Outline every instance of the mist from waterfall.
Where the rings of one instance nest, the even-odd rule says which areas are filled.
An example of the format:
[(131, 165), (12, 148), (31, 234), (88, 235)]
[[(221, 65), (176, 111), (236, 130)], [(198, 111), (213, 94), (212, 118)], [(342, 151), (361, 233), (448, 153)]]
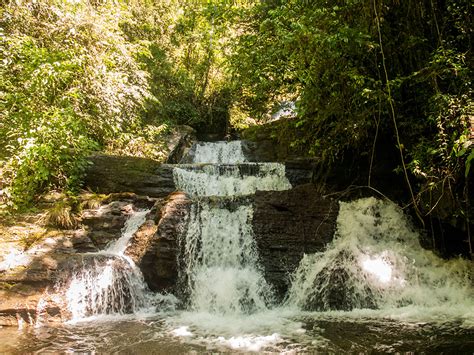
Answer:
[(409, 316), (422, 319), (442, 319), (448, 315), (458, 317), (469, 323), (473, 321), (474, 313), (474, 273), (472, 262), (460, 258), (447, 261), (422, 248), (419, 243), (419, 233), (414, 230), (410, 222), (398, 206), (391, 202), (370, 198), (365, 198), (350, 202), (340, 202), (340, 207), (335, 238), (325, 251), (305, 256), (295, 274), (286, 304), (307, 310), (328, 312), (336, 310), (347, 311), (360, 309), (375, 310), (372, 314), (389, 315), (395, 317)]

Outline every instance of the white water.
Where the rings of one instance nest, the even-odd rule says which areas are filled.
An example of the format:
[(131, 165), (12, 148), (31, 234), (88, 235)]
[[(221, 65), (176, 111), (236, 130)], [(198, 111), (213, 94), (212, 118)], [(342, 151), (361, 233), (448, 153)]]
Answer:
[(241, 141), (228, 141), (230, 142), (221, 141), (219, 142), (203, 142), (196, 144), (194, 153), (193, 162), (198, 163), (230, 164), (237, 164), (246, 162), (246, 160), (242, 150), (242, 146)]
[(175, 182), (178, 189), (186, 192), (192, 196), (238, 196), (254, 194), (257, 191), (278, 191), (291, 189), (291, 185), (285, 175), (285, 165), (277, 163), (247, 163), (244, 165), (205, 165), (199, 166), (185, 165), (179, 168), (175, 168), (173, 173)]
[(107, 253), (114, 254), (119, 256), (123, 256), (126, 249), (133, 235), (138, 229), (146, 220), (146, 216), (151, 210), (143, 210), (141, 211), (134, 212), (126, 222), (122, 230), (121, 237), (114, 242), (109, 245), (105, 251)]
[[(347, 303), (349, 309), (376, 308), (375, 312), (365, 310), (364, 314), (376, 314), (398, 318), (425, 320), (457, 318), (463, 320), (466, 326), (474, 320), (474, 272), (472, 262), (460, 258), (448, 261), (443, 260), (431, 252), (420, 247), (418, 233), (412, 229), (408, 220), (396, 205), (373, 198), (367, 198), (348, 203), (341, 202), (335, 239), (324, 252), (305, 256), (296, 272), (287, 302), (288, 306), (295, 305), (299, 308), (324, 311), (331, 311), (341, 308), (341, 301)], [(354, 314), (361, 314), (359, 310), (354, 310)]]
[(222, 208), (196, 203), (191, 209), (191, 216), (185, 241), (185, 251), (184, 256), (186, 275), (189, 280), (189, 287), (191, 291), (191, 306), (194, 311), (206, 312), (220, 314), (248, 314), (267, 309), (267, 305), (271, 299), (271, 290), (265, 281), (258, 266), (258, 257), (250, 223), (253, 212), (250, 206), (244, 205), (238, 206), (232, 211)]
[(149, 210), (133, 212), (123, 227), (121, 237), (114, 242), (104, 251), (86, 254), (83, 258), (82, 267), (75, 271), (71, 278), (69, 286), (66, 292), (66, 298), (69, 310), (72, 315), (72, 323), (87, 318), (109, 315), (122, 315), (131, 313), (135, 314), (149, 310), (153, 311), (156, 304), (168, 304), (176, 301), (165, 296), (150, 293), (140, 270), (129, 257), (125, 256), (124, 253), (133, 235), (144, 222)]
[[(197, 144), (192, 165), (184, 165), (174, 169), (174, 177), (177, 187), (195, 198), (191, 210), (187, 233), (184, 239), (184, 255), (181, 255), (190, 296), (190, 307), (195, 312), (223, 315), (234, 315), (249, 314), (265, 310), (272, 301), (272, 290), (265, 281), (260, 267), (251, 225), (253, 214), (253, 207), (242, 201), (238, 202), (235, 197), (252, 194), (259, 190), (282, 190), (292, 188), (285, 175), (285, 166), (277, 163), (269, 163), (259, 164), (246, 162), (240, 141)], [(221, 196), (217, 199), (200, 199), (199, 196)], [(195, 165), (200, 163), (214, 163), (205, 165)]]

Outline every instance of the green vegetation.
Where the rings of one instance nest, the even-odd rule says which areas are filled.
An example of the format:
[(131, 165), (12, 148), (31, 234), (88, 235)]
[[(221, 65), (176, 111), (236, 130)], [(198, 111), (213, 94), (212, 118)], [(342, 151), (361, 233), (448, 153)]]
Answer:
[[(341, 159), (346, 150), (370, 151), (377, 129), (382, 136), (395, 136), (397, 127), (405, 156), (413, 172), (420, 176), (439, 176), (452, 171), (456, 164), (468, 167), (468, 116), (472, 113), (471, 62), (471, 4), (467, 1), (448, 1), (440, 6), (434, 1), (412, 2), (362, 0), (358, 1), (309, 1), (265, 2), (252, 8), (246, 17), (251, 19), (247, 24), (251, 29), (241, 36), (236, 47), (236, 55), (231, 58), (234, 70), (243, 85), (242, 103), (253, 115), (263, 117), (276, 101), (296, 100), (298, 116), (287, 124), (295, 132), (293, 145), (303, 147), (330, 164)], [(434, 172), (439, 168), (444, 171)]]
[[(474, 115), (472, 80), (472, 4), (468, 1), (425, 1), (407, 2), (371, 0), (327, 1), (274, 1), (262, 2), (248, 9), (242, 17), (246, 29), (235, 45), (235, 54), (230, 58), (232, 70), (241, 84), (241, 106), (255, 117), (265, 118), (277, 102), (295, 101), (298, 115), (280, 124), (274, 131), (277, 140), (283, 144), (289, 140), (295, 151), (306, 152), (319, 158), (325, 170), (347, 159), (349, 164), (365, 162), (369, 167), (367, 185), (371, 186), (371, 169), (381, 149), (393, 150), (399, 158), (395, 166), (405, 178), (407, 195), (420, 218), (430, 213), (443, 196), (453, 200), (451, 215), (469, 220), (474, 215), (469, 200), (469, 178), (472, 174), (473, 142), (470, 138), (469, 118)], [(426, 194), (435, 197), (426, 205)]]
[(164, 159), (161, 142), (174, 125), (188, 124), (202, 132), (223, 134), (255, 124), (254, 134), (282, 102), (295, 102), (297, 114), (279, 122), (272, 134), (276, 140), (302, 154), (316, 156), (326, 169), (349, 157), (365, 160), (368, 167), (367, 185), (372, 185), (371, 172), (381, 149), (391, 149), (399, 158), (394, 166), (407, 181), (406, 192), (419, 215), (429, 213), (439, 197), (426, 207), (422, 198), (427, 192), (435, 196), (450, 194), (457, 205), (452, 215), (469, 218), (469, 182), (474, 157), (469, 120), (473, 116), (472, 73), (472, 3), (466, 0), (426, 1), (339, 0), (235, 2), (154, 1), (150, 0), (88, 1), (44, 0), (40, 1), (5, 1), (0, 9), (0, 147), (5, 201), (13, 210), (29, 205), (37, 195), (55, 188), (72, 195), (80, 188), (87, 155), (94, 150)]
[(86, 156), (96, 149), (114, 153), (145, 156), (160, 160), (165, 159), (160, 142), (175, 124), (187, 124), (209, 130), (226, 125), (230, 94), (222, 70), (223, 51), (218, 37), (226, 31), (228, 22), (224, 21), (219, 13), (224, 5), (182, 4), (178, 2), (126, 1), (85, 1), (44, 0), (40, 1), (5, 1), (0, 8), (0, 162), (3, 190), (3, 201), (11, 209), (20, 209), (29, 206), (37, 195), (52, 189), (62, 190), (72, 195), (78, 191), (87, 165)]
[(29, 2), (11, 2), (2, 9), (0, 40), (3, 61), (0, 69), (1, 83), (0, 149), (5, 160), (4, 173), (7, 187), (6, 192), (9, 204), (17, 208), (29, 204), (37, 193), (54, 188), (61, 188), (71, 192), (77, 191), (86, 165), (85, 157), (93, 150), (105, 145), (118, 134), (139, 124), (138, 113), (148, 94), (146, 76), (134, 58), (139, 49), (124, 40), (118, 31), (117, 19), (124, 15), (111, 5), (96, 8), (77, 2), (33, 1)]

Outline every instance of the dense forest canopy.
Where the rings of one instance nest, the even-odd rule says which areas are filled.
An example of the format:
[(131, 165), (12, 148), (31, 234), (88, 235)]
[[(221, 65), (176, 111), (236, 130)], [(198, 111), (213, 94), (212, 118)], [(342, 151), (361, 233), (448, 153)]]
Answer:
[(457, 202), (456, 216), (469, 217), (469, 178), (474, 157), (469, 118), (473, 116), (472, 85), (472, 3), (467, 0), (384, 1), (380, 0), (248, 1), (68, 0), (18, 0), (2, 2), (0, 9), (0, 160), (3, 209), (14, 210), (30, 205), (37, 196), (54, 188), (74, 195), (80, 188), (89, 153), (100, 150), (116, 154), (139, 155), (161, 160), (159, 138), (178, 124), (190, 125), (201, 132), (224, 134), (264, 123), (284, 103), (295, 104), (295, 113), (274, 125), (273, 138), (306, 156), (316, 156), (324, 167), (329, 168), (349, 154), (363, 157), (372, 165), (380, 141), (396, 152), (398, 169), (405, 179), (414, 207), (420, 204), (419, 194), (427, 190), (451, 194)]

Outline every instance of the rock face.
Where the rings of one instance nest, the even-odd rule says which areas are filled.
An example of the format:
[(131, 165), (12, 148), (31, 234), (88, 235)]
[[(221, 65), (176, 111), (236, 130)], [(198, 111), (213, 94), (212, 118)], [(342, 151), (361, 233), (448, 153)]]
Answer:
[[(369, 285), (361, 286), (357, 284), (354, 280), (358, 280), (364, 273), (362, 269), (355, 263), (354, 256), (349, 252), (344, 250), (334, 256), (335, 260), (329, 265), (322, 268), (314, 280), (312, 286), (312, 292), (309, 293), (302, 308), (309, 311), (321, 311), (340, 310), (349, 311), (355, 308), (365, 308), (376, 309), (377, 305), (374, 295), (377, 291), (371, 289)], [(348, 267), (344, 265), (350, 265), (353, 267)]]
[(197, 140), (196, 133), (194, 129), (188, 126), (183, 125), (175, 128), (175, 129), (170, 135), (167, 141), (169, 153), (168, 157), (166, 161), (170, 164), (176, 164), (180, 162), (183, 156), (187, 154), (189, 150)]
[[(312, 253), (323, 250), (328, 242), (333, 238), (338, 210), (338, 202), (323, 198), (313, 185), (305, 184), (288, 191), (262, 191), (245, 198), (254, 205), (253, 230), (266, 280), (274, 287), (280, 299), (285, 295), (290, 283), (290, 274), (296, 270), (304, 253)], [(126, 252), (140, 268), (148, 285), (153, 291), (168, 292), (183, 291), (178, 289), (179, 267), (178, 261), (180, 250), (179, 239), (185, 232), (192, 201), (184, 193), (176, 192), (166, 200), (159, 200), (145, 223), (134, 236)]]
[(141, 270), (148, 285), (152, 291), (167, 292), (171, 292), (176, 290), (179, 271), (178, 258), (180, 246), (179, 245), (179, 236), (185, 233), (191, 202), (183, 192), (177, 192), (170, 195), (167, 200), (159, 200), (150, 214), (148, 219), (134, 235), (126, 252)]
[(96, 192), (108, 194), (109, 193), (128, 192), (151, 197), (165, 197), (175, 190), (172, 172), (173, 166), (162, 164), (150, 159), (134, 157), (129, 157), (106, 155), (96, 155), (90, 157), (91, 164), (86, 173), (85, 186)]
[[(154, 160), (141, 157), (99, 154), (89, 157), (90, 165), (86, 172), (85, 187), (89, 188), (98, 193), (114, 193), (127, 192), (139, 195), (153, 197), (165, 197), (175, 190), (172, 173), (173, 167)], [(167, 163), (172, 164), (178, 163), (189, 150), (196, 141), (196, 135), (194, 129), (188, 126), (176, 126), (166, 137), (165, 142), (155, 143), (163, 145), (163, 151), (166, 158), (164, 159)]]
[[(257, 162), (267, 162), (284, 161), (289, 159), (289, 153), (285, 146), (276, 143), (269, 137), (259, 137), (258, 142), (249, 140), (242, 140), (242, 148), (245, 155), (250, 161)], [(244, 133), (244, 139), (246, 136)]]
[(292, 190), (284, 191), (257, 192), (253, 198), (254, 210), (253, 229), (259, 251), (260, 261), (263, 266), (266, 280), (273, 285), (278, 294), (281, 298), (288, 289), (290, 282), (289, 276), (297, 268), (304, 253), (312, 253), (323, 250), (328, 242), (332, 240), (336, 225), (336, 220), (338, 212), (338, 205), (336, 201), (323, 198), (312, 184), (298, 186)]

